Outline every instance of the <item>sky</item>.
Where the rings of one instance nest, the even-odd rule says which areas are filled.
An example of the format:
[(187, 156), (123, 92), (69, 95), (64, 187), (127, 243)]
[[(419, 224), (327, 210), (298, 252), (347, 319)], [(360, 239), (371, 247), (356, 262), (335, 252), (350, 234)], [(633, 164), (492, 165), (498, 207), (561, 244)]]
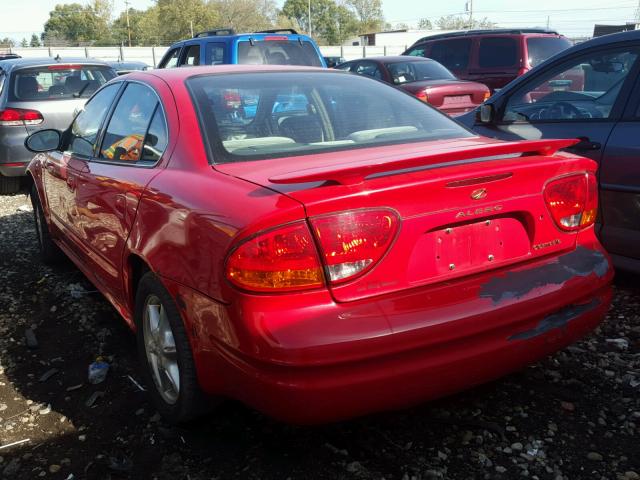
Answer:
[[(639, 2), (638, 0), (544, 0), (473, 0), (474, 18), (487, 18), (497, 23), (501, 27), (520, 27), (547, 26), (547, 21), (550, 27), (569, 37), (589, 36), (592, 32), (594, 23), (615, 24), (634, 21)], [(17, 39), (30, 38), (32, 33), (40, 34), (51, 10), (58, 3), (88, 3), (84, 0), (0, 0), (0, 39), (6, 36)], [(422, 18), (428, 18), (433, 21), (441, 16), (452, 14), (464, 14), (467, 0), (449, 0), (445, 2), (437, 2), (433, 0), (383, 0), (383, 11), (386, 20), (392, 24), (403, 23), (413, 26)], [(139, 9), (145, 9), (153, 4), (153, 0), (129, 0), (130, 6)], [(114, 10), (116, 15), (125, 9), (125, 0), (114, 0)], [(281, 6), (284, 0), (275, 0)]]

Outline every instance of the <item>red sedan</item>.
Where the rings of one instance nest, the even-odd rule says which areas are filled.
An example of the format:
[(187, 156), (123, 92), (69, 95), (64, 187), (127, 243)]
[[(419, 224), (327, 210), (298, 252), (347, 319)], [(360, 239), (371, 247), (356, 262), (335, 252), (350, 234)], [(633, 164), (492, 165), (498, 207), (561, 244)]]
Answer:
[(579, 339), (600, 323), (610, 303), (612, 272), (609, 259), (595, 237), (593, 226), (597, 209), (596, 162), (557, 151), (575, 140), (504, 142), (475, 136), (441, 113), (383, 83), (337, 71), (297, 67), (257, 66), (217, 66), (140, 72), (117, 78), (98, 90), (66, 131), (44, 130), (32, 135), (26, 143), (37, 154), (29, 166), (38, 238), (44, 260), (53, 262), (62, 252), (72, 259), (137, 333), (141, 363), (155, 406), (169, 421), (183, 421), (199, 413), (206, 397), (233, 397), (278, 418), (294, 422), (321, 422), (410, 405), (476, 385), (518, 369)]
[(489, 98), (490, 94), (489, 88), (481, 83), (457, 79), (449, 70), (437, 61), (422, 57), (400, 56), (386, 56), (382, 57), (370, 57), (341, 64), (335, 68), (352, 72), (361, 75), (366, 75), (396, 86), (452, 116), (460, 115), (472, 110)]

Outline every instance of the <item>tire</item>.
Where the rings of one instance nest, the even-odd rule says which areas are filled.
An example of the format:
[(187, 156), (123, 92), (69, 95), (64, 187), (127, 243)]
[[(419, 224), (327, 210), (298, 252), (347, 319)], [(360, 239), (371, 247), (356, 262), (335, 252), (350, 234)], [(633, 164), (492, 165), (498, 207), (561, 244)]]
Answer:
[(30, 193), (31, 202), (33, 206), (34, 220), (37, 239), (42, 260), (46, 264), (55, 264), (59, 262), (64, 255), (57, 245), (53, 242), (48, 225), (44, 216), (43, 210), (35, 185), (32, 185)]
[(189, 340), (180, 315), (174, 300), (153, 272), (147, 272), (140, 279), (136, 293), (135, 314), (138, 354), (142, 369), (143, 378), (152, 401), (157, 410), (169, 423), (178, 424), (189, 421), (205, 412), (207, 404), (206, 399), (198, 384), (195, 366)]
[(12, 194), (20, 192), (21, 182), (21, 177), (8, 177), (0, 175), (0, 195)]

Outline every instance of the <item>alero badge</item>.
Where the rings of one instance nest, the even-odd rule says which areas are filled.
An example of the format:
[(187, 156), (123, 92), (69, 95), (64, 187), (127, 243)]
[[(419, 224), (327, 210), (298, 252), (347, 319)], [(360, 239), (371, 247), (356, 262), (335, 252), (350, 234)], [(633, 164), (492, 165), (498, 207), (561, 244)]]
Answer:
[(474, 200), (479, 200), (483, 199), (487, 196), (487, 192), (486, 188), (475, 189), (471, 194), (471, 198)]

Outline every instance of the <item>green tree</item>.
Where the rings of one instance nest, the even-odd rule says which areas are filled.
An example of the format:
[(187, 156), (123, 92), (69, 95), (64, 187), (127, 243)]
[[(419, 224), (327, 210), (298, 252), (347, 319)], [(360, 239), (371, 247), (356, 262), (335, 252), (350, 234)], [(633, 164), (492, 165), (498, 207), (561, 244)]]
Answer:
[(115, 43), (122, 45), (128, 45), (130, 31), (131, 37), (131, 45), (136, 46), (144, 45), (149, 41), (147, 33), (144, 27), (144, 17), (148, 15), (147, 11), (137, 10), (131, 7), (128, 12), (129, 20), (129, 29), (127, 26), (127, 12), (124, 11), (113, 21), (111, 29), (111, 36)]
[(24, 47), (28, 47), (29, 44), (26, 38), (23, 38), (21, 42), (20, 41), (20, 46), (24, 48)]
[(218, 24), (217, 19), (217, 12), (202, 0), (157, 0), (157, 5), (145, 23), (146, 28), (154, 28), (153, 25), (156, 21), (155, 28), (156, 35), (159, 44), (169, 44), (179, 40), (191, 37), (191, 30), (195, 33), (212, 29)]
[(32, 34), (29, 46), (34, 47), (38, 47), (40, 46), (40, 42), (38, 37), (36, 34)]
[(15, 41), (12, 39), (8, 37), (3, 37), (5, 38), (0, 39), (0, 47), (14, 47), (15, 45)]
[[(314, 0), (311, 4), (311, 32), (317, 41), (321, 43), (334, 45), (342, 43), (344, 40), (357, 33), (358, 27), (358, 22), (357, 18), (353, 12), (347, 8), (341, 5), (337, 5), (333, 0)], [(307, 0), (286, 0), (282, 9), (282, 14), (294, 21), (301, 27), (303, 31), (309, 32), (308, 9), (308, 4)]]
[(345, 4), (352, 9), (355, 13), (359, 22), (358, 33), (370, 33), (383, 30), (384, 26), (384, 17), (382, 11), (382, 4), (381, 0), (346, 0)]
[(418, 23), (418, 29), (425, 30), (431, 30), (433, 29), (433, 25), (431, 21), (429, 19), (425, 18), (421, 18), (419, 22)]
[(45, 37), (57, 37), (62, 38), (71, 43), (88, 43), (90, 44), (103, 42), (108, 43), (108, 38), (109, 27), (107, 19), (97, 14), (92, 5), (85, 6), (78, 3), (70, 4), (59, 4), (55, 6), (44, 26), (44, 33)]
[(465, 17), (457, 15), (447, 15), (439, 18), (436, 22), (436, 24), (440, 30), (456, 30), (474, 28), (494, 28), (497, 24), (487, 19), (486, 17), (480, 20), (474, 20), (470, 26), (469, 19)]
[(257, 1), (251, 0), (209, 0), (208, 6), (217, 14), (217, 25), (223, 28), (230, 27), (240, 32), (248, 32), (267, 29), (273, 27), (277, 17), (278, 12), (275, 4), (272, 0)]

